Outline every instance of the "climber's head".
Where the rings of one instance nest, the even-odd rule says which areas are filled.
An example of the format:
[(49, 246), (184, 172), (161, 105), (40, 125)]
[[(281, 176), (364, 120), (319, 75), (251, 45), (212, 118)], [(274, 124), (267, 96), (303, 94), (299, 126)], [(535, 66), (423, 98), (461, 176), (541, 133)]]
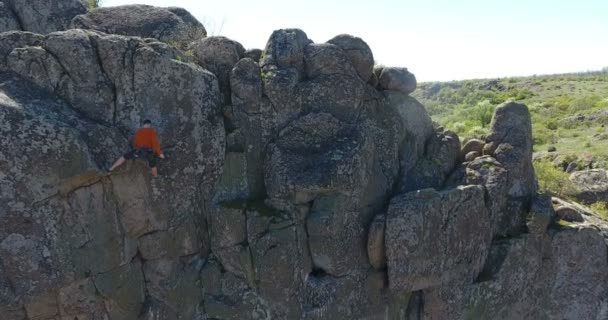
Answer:
[(143, 121), (143, 127), (147, 127), (145, 128), (151, 127), (152, 123), (151, 120), (147, 119)]

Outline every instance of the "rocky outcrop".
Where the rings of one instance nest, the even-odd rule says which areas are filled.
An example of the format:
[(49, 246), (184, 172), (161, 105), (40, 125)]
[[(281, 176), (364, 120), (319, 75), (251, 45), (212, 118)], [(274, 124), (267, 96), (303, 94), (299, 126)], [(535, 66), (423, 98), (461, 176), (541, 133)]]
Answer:
[(41, 34), (45, 34), (53, 32), (66, 30), (70, 25), (72, 19), (76, 16), (86, 13), (86, 6), (81, 0), (65, 0), (57, 1), (35, 0), (22, 1), (20, 0), (4, 0), (0, 2), (0, 32), (12, 31), (15, 30), (28, 31)]
[(79, 15), (73, 18), (70, 27), (80, 29), (89, 29), (99, 31), (110, 34), (115, 34), (129, 36), (135, 36), (143, 38), (154, 38), (164, 42), (177, 42), (184, 41), (191, 42), (206, 37), (207, 33), (203, 25), (187, 11), (181, 8), (172, 7), (168, 8), (164, 8), (145, 5), (123, 5), (125, 6), (107, 7), (102, 7), (94, 9), (87, 13)]
[[(531, 155), (532, 135), (527, 107), (511, 103), (498, 106), (487, 141), (468, 142), (463, 148), (456, 133), (435, 126), (423, 106), (407, 94), (415, 88), (415, 77), (402, 68), (373, 69), (373, 54), (362, 39), (342, 34), (323, 44), (313, 43), (301, 29), (276, 30), (270, 37), (264, 53), (246, 52), (238, 42), (222, 37), (210, 37), (192, 44), (196, 64), (184, 62), (182, 51), (156, 40), (75, 29), (43, 35), (24, 32), (0, 33), (0, 220), (0, 314), (7, 319), (490, 319), (606, 318), (608, 272), (608, 228), (601, 218), (570, 203), (537, 194)], [(152, 119), (167, 158), (159, 164), (160, 177), (152, 179), (145, 164), (136, 159), (111, 175), (99, 172), (128, 149), (130, 136), (143, 119)], [(560, 207), (574, 208), (581, 216), (564, 223)], [(190, 21), (183, 11), (173, 11), (179, 18)]]

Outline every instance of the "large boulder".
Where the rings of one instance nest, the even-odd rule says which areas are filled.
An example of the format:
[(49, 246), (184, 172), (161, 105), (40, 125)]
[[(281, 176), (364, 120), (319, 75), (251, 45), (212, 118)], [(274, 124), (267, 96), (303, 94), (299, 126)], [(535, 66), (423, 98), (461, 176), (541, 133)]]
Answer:
[(68, 29), (73, 18), (78, 15), (85, 14), (87, 11), (84, 2), (79, 0), (65, 0), (57, 1), (35, 0), (22, 1), (20, 0), (3, 0), (0, 4), (0, 32), (4, 32), (14, 30), (28, 31), (41, 34), (45, 34), (57, 31), (62, 31)]
[(391, 201), (387, 214), (385, 239), (389, 284), (392, 291), (409, 292), (424, 289), (464, 283), (472, 283), (483, 267), (492, 237), (491, 223), (489, 215), (484, 203), (484, 188), (480, 186), (467, 186), (440, 192), (430, 189), (421, 190), (394, 197)]
[(536, 193), (537, 185), (532, 164), (532, 134), (531, 119), (529, 111), (525, 105), (513, 102), (508, 102), (497, 106), (491, 124), (491, 133), (487, 136), (485, 145), (483, 150), (484, 154), (491, 155), (509, 171), (509, 185), (508, 196), (518, 198), (529, 198)]
[(187, 11), (181, 8), (164, 8), (145, 5), (125, 5), (113, 7), (101, 7), (74, 17), (70, 26), (72, 28), (97, 30), (105, 33), (129, 36), (135, 36), (143, 38), (154, 38), (166, 42), (191, 42), (206, 37), (206, 31), (203, 25)]
[(425, 151), (423, 156), (419, 158), (416, 164), (405, 176), (401, 186), (402, 190), (406, 192), (420, 189), (431, 188), (439, 189), (443, 188), (445, 181), (448, 176), (461, 161), (460, 149), (461, 147), (459, 137), (454, 133), (450, 131), (438, 132), (430, 138), (425, 147)]
[(608, 276), (605, 271), (607, 257), (605, 239), (595, 226), (568, 228), (555, 232), (551, 236), (525, 235), (521, 238), (505, 239), (493, 243), (485, 267), (475, 283), (461, 286), (448, 286), (424, 291), (424, 315), (432, 319), (476, 319), (480, 318), (499, 319), (603, 319), (606, 314)]
[(577, 190), (573, 196), (574, 196), (580, 201), (587, 204), (592, 204), (596, 202), (608, 202), (608, 175), (605, 169), (592, 169), (590, 170), (576, 171), (570, 175), (570, 179), (574, 184), (576, 186)]
[(374, 59), (372, 51), (365, 41), (360, 38), (349, 35), (343, 34), (335, 37), (327, 41), (327, 42), (335, 45), (341, 48), (346, 53), (361, 79), (366, 82), (369, 81), (373, 74)]
[(224, 96), (224, 104), (230, 104), (230, 99), (231, 95), (230, 88), (230, 74), (232, 69), (240, 59), (244, 57), (245, 48), (240, 43), (222, 36), (214, 36), (197, 40), (191, 44), (191, 49), (198, 64), (215, 74), (219, 79), (220, 89)]

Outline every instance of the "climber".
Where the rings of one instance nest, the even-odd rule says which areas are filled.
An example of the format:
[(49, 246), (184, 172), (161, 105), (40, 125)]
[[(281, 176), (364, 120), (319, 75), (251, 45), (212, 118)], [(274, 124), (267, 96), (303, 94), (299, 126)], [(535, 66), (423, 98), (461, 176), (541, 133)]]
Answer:
[(123, 164), (127, 160), (135, 158), (141, 158), (146, 159), (149, 167), (150, 167), (152, 176), (157, 177), (157, 157), (164, 159), (165, 157), (161, 150), (155, 131), (152, 127), (152, 122), (147, 119), (143, 121), (143, 127), (138, 129), (134, 134), (133, 149), (125, 154), (116, 161), (109, 170), (111, 172)]

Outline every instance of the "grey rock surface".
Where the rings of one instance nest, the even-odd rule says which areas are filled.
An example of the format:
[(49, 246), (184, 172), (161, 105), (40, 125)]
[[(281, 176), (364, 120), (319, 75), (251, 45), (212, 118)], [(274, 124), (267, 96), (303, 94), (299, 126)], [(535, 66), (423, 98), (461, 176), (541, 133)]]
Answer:
[(405, 194), (392, 199), (387, 214), (385, 242), (390, 290), (401, 292), (410, 292), (428, 288), (472, 282), (483, 267), (492, 238), (490, 217), (483, 202), (484, 190), (483, 186), (466, 186), (442, 192), (438, 192), (432, 189), (425, 189)]
[(17, 30), (24, 31), (28, 31), (41, 34), (46, 34), (57, 31), (62, 31), (68, 29), (73, 18), (87, 12), (85, 4), (79, 0), (65, 0), (57, 1), (35, 0), (22, 1), (20, 0), (3, 0), (0, 4), (0, 32), (12, 31)]
[(122, 5), (124, 6), (106, 7), (102, 7), (94, 9), (89, 12), (84, 12), (79, 15), (74, 17), (70, 24), (70, 28), (77, 29), (87, 29), (99, 31), (104, 33), (145, 38), (154, 38), (164, 42), (191, 42), (206, 37), (207, 33), (203, 25), (187, 11), (181, 8), (169, 7), (171, 8), (164, 8), (146, 5)]
[(574, 172), (570, 175), (570, 179), (578, 189), (574, 195), (575, 198), (583, 203), (590, 204), (601, 201), (604, 202), (608, 202), (608, 175), (604, 169), (592, 169), (590, 170), (586, 170)]
[(411, 73), (405, 68), (386, 67), (381, 70), (378, 76), (378, 87), (383, 90), (390, 90), (402, 92), (406, 94), (410, 94), (416, 89), (417, 83), (415, 76)]

